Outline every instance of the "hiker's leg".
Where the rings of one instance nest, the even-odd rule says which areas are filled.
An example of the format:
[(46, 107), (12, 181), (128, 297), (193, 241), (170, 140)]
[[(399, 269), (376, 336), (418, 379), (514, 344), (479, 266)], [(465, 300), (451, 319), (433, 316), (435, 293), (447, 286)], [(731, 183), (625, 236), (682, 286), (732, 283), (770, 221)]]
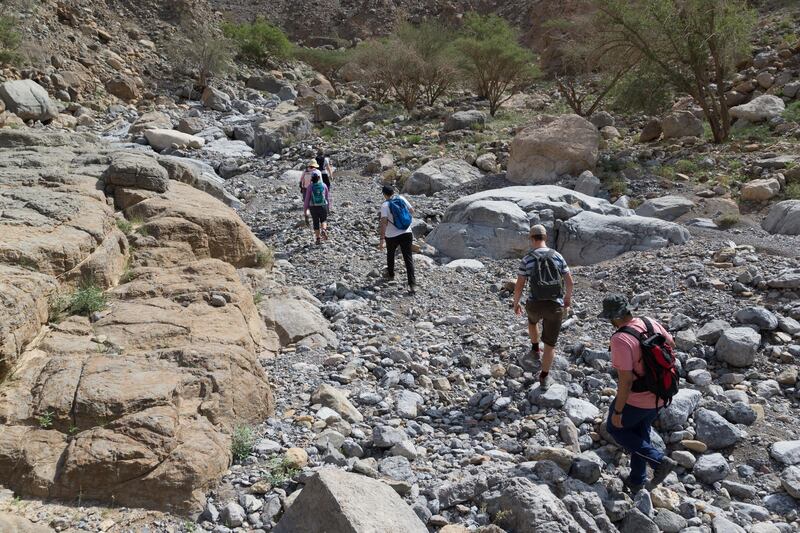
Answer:
[(396, 251), (398, 245), (397, 238), (393, 237), (394, 238), (386, 238), (387, 262), (387, 273), (389, 278), (394, 278), (395, 261), (395, 257)]
[(608, 431), (617, 443), (631, 454), (631, 469), (630, 480), (632, 484), (642, 485), (647, 481), (646, 470), (647, 463), (656, 468), (664, 455), (651, 445), (649, 435), (650, 426), (655, 417), (656, 409), (642, 409), (627, 405), (623, 408), (622, 420), (623, 428), (617, 428), (611, 421), (611, 413), (616, 401), (612, 401), (607, 424)]
[(542, 341), (544, 344), (541, 372), (546, 374), (550, 372), (555, 356), (555, 349), (559, 335), (563, 314), (563, 308), (555, 302), (546, 302), (544, 305), (544, 311), (542, 314)]
[(532, 345), (537, 345), (540, 341), (540, 335), (539, 330), (538, 323), (531, 323), (529, 320), (528, 327), (528, 331), (530, 340)]
[(413, 239), (412, 233), (406, 233), (401, 236), (402, 239), (400, 244), (407, 274), (409, 287), (414, 287), (416, 284), (415, 274), (412, 249)]

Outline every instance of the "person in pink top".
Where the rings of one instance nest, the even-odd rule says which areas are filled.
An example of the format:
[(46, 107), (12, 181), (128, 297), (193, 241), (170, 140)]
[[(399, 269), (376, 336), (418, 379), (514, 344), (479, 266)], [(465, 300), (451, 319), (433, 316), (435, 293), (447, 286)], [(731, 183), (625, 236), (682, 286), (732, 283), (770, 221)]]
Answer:
[[(609, 433), (617, 443), (631, 454), (630, 475), (624, 484), (634, 493), (643, 488), (647, 480), (646, 468), (648, 464), (654, 469), (653, 477), (650, 483), (651, 488), (661, 483), (678, 464), (653, 445), (650, 436), (651, 427), (658, 415), (659, 408), (663, 406), (663, 401), (659, 401), (655, 394), (643, 389), (642, 382), (638, 378), (644, 375), (642, 352), (638, 339), (620, 329), (626, 327), (642, 332), (646, 330), (644, 320), (635, 317), (626, 297), (621, 294), (612, 294), (603, 299), (603, 309), (598, 318), (609, 320), (617, 330), (611, 337), (611, 354), (612, 366), (617, 370), (619, 378), (616, 397), (611, 405), (606, 427)], [(674, 346), (674, 340), (662, 325), (653, 319), (649, 319), (654, 331), (663, 335), (669, 344)]]

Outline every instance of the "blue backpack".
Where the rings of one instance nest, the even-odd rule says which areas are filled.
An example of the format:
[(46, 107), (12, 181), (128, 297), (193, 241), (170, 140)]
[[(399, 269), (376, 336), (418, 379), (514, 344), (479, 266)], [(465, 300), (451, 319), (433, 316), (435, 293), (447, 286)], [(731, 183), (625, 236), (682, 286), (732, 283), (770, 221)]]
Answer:
[(393, 225), (400, 230), (405, 230), (409, 228), (412, 222), (412, 216), (405, 201), (398, 196), (388, 200), (389, 207), (393, 220)]
[(323, 206), (327, 205), (327, 201), (325, 197), (324, 185), (320, 182), (312, 184), (311, 189), (311, 200), (310, 205), (317, 206)]

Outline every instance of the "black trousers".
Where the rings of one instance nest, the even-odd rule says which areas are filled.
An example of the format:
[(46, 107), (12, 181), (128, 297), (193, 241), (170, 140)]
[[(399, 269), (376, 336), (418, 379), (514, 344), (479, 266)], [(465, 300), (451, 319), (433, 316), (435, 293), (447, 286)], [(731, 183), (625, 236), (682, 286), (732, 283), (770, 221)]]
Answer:
[(415, 286), (416, 284), (413, 260), (412, 251), (412, 245), (413, 237), (412, 233), (408, 232), (400, 235), (396, 237), (386, 238), (387, 260), (388, 273), (389, 277), (394, 277), (395, 257), (397, 249), (399, 246), (403, 257), (408, 278), (408, 282), (409, 286)]
[(323, 183), (329, 188), (330, 191), (331, 186), (331, 182), (328, 173), (324, 172), (322, 174), (322, 179)]

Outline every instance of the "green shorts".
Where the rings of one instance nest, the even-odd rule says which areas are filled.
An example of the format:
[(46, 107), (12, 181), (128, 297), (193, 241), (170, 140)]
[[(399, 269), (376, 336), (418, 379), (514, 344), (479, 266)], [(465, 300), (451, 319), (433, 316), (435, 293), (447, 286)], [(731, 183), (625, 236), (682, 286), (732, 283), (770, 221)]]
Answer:
[(543, 324), (541, 334), (541, 339), (543, 343), (552, 347), (556, 346), (560, 331), (563, 318), (564, 309), (558, 302), (547, 300), (539, 300), (541, 301), (528, 300), (525, 306), (528, 318), (529, 324), (536, 324), (541, 321)]

